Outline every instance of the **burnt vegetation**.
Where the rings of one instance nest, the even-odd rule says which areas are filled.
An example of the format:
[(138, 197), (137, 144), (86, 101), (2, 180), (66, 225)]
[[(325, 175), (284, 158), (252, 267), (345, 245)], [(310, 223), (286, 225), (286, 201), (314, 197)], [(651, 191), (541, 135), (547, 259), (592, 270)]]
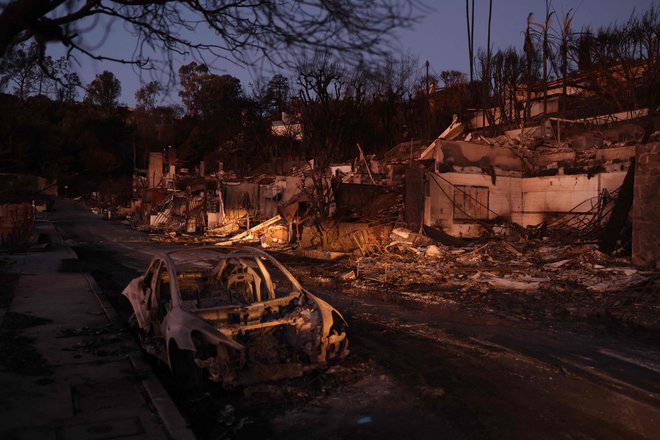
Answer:
[[(564, 90), (578, 82), (592, 92), (587, 103), (564, 93), (557, 117), (581, 117), (595, 108), (612, 112), (648, 107), (651, 118), (656, 113), (659, 85), (660, 15), (655, 7), (633, 15), (623, 24), (577, 31), (571, 27), (572, 10), (562, 18), (549, 8), (541, 24), (530, 15), (524, 35), (524, 49), (476, 50), (471, 39), (471, 78), (455, 70), (436, 72), (412, 56), (383, 55), (382, 44), (371, 44), (394, 28), (412, 22), (411, 2), (338, 2), (295, 2), (280, 7), (268, 2), (238, 2), (231, 6), (204, 7), (198, 2), (42, 2), (36, 8), (30, 0), (10, 2), (0, 15), (1, 33), (0, 85), (5, 93), (0, 96), (0, 167), (2, 171), (34, 174), (56, 179), (76, 194), (98, 189), (98, 181), (127, 188), (128, 177), (138, 168), (146, 168), (147, 153), (175, 147), (179, 159), (190, 164), (220, 162), (240, 175), (255, 175), (279, 162), (315, 159), (320, 171), (329, 164), (355, 159), (359, 145), (365, 154), (381, 155), (397, 144), (415, 139), (432, 139), (452, 122), (453, 115), (463, 118), (470, 109), (484, 109), (483, 118), (496, 122), (500, 129), (530, 124), (530, 115), (521, 112), (519, 94), (541, 93), (549, 81), (558, 81)], [(132, 59), (121, 60), (147, 69), (158, 67), (146, 48), (163, 48), (171, 77), (176, 77), (181, 104), (161, 105), (173, 81), (150, 81), (137, 91), (134, 109), (119, 102), (122, 86), (113, 73), (106, 70), (85, 86), (70, 65), (76, 54), (108, 58), (85, 47), (84, 23), (113, 19), (124, 21), (136, 34), (137, 48)], [(202, 54), (244, 61), (250, 52), (269, 59), (283, 50), (304, 55), (288, 60), (290, 71), (246, 86), (233, 76), (214, 73)], [(195, 14), (201, 14), (220, 39), (210, 45), (188, 38)], [(48, 40), (66, 45), (69, 56), (54, 60), (43, 52)], [(274, 136), (272, 124), (297, 125), (304, 135)], [(199, 60), (173, 69), (175, 53), (200, 54)], [(356, 53), (365, 47), (382, 56), (365, 61)], [(475, 23), (468, 16), (468, 34), (473, 36)], [(322, 213), (328, 209), (321, 205), (315, 210)]]
[[(651, 115), (657, 114), (659, 86), (658, 82), (660, 46), (660, 13), (653, 4), (647, 11), (633, 12), (627, 21), (594, 29), (590, 27), (575, 29), (572, 24), (576, 12), (571, 9), (561, 17), (546, 1), (546, 12), (541, 21), (530, 13), (527, 22), (522, 50), (512, 47), (494, 51), (489, 47), (476, 53), (475, 79), (471, 90), (475, 105), (484, 110), (484, 118), (488, 118), (491, 126), (495, 122), (513, 127), (529, 123), (530, 115), (515, 106), (515, 94), (526, 94), (526, 108), (530, 109), (530, 101), (534, 92), (543, 98), (544, 117), (554, 116), (574, 118), (648, 108)], [(547, 111), (548, 87), (561, 87), (562, 97), (557, 114)], [(577, 86), (590, 93), (588, 100), (572, 96), (566, 89)], [(482, 84), (482, 89), (473, 85)], [(494, 120), (496, 111), (498, 120)]]

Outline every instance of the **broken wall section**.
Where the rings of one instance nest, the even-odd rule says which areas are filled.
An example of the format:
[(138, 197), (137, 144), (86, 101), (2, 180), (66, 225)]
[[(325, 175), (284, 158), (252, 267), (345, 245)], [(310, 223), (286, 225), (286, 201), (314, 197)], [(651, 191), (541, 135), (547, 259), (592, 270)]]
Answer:
[(242, 181), (238, 182), (223, 182), (221, 186), (226, 219), (234, 221), (248, 216), (260, 219), (268, 219), (278, 214), (280, 207), (289, 205), (298, 198), (304, 185), (305, 180), (301, 177), (289, 176), (274, 176), (255, 182)]
[(590, 217), (603, 190), (613, 193), (621, 186), (626, 172), (611, 172), (589, 176), (585, 174), (536, 177), (528, 178), (520, 177), (498, 176), (494, 183), (492, 177), (484, 174), (450, 173), (428, 173), (428, 177), (424, 215), (424, 224), (430, 226), (439, 226), (450, 235), (462, 237), (477, 237), (485, 232), (484, 225), (490, 222), (507, 219), (524, 227), (559, 221), (562, 217), (578, 215)]
[(632, 255), (633, 263), (639, 266), (660, 269), (660, 142), (638, 145), (636, 152), (636, 162), (632, 216), (633, 220), (633, 238)]

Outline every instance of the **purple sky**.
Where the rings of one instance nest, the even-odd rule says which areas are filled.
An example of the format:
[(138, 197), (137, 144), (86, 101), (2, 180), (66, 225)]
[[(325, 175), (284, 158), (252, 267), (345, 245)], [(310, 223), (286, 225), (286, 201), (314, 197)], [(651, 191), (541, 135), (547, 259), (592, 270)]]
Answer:
[[(399, 31), (395, 51), (418, 56), (421, 66), (427, 59), (430, 63), (431, 71), (437, 73), (443, 70), (469, 71), (465, 14), (465, 4), (463, 0), (425, 0), (432, 9), (414, 28)], [(570, 9), (574, 8), (573, 30), (589, 25), (595, 28), (615, 22), (625, 22), (633, 10), (644, 11), (657, 2), (652, 0), (553, 0), (552, 5), (560, 17)], [(514, 46), (521, 49), (527, 15), (533, 11), (535, 21), (542, 21), (545, 11), (545, 0), (493, 0), (492, 34), (491, 38), (493, 49)], [(151, 81), (152, 75), (148, 73), (140, 75), (132, 66), (91, 60), (80, 56), (78, 65), (73, 67), (80, 75), (84, 83), (91, 81), (97, 73), (110, 69), (120, 80), (122, 85), (121, 103), (134, 105), (134, 95), (141, 83)], [(98, 45), (104, 53), (119, 57), (130, 57), (134, 47), (133, 39), (122, 25), (114, 24), (105, 42), (91, 34), (85, 42), (90, 46)], [(212, 65), (212, 70), (217, 73), (229, 73), (241, 79), (244, 90), (248, 91), (250, 82), (254, 82), (262, 69), (238, 67), (225, 60), (217, 60)], [(475, 48), (486, 46), (486, 35), (488, 12), (488, 0), (476, 0), (476, 15)], [(179, 103), (176, 89), (171, 89), (164, 103)], [(272, 69), (268, 69), (260, 74), (267, 79), (274, 73)], [(55, 56), (60, 56), (63, 52), (54, 46), (50, 52)], [(183, 59), (181, 63), (188, 63), (193, 59)], [(211, 38), (211, 33), (199, 32)]]

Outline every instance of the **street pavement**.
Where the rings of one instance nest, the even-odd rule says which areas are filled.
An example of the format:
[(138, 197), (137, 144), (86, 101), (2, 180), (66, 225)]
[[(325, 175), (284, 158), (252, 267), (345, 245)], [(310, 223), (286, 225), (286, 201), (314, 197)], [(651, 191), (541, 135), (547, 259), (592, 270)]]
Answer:
[[(264, 407), (240, 391), (231, 399), (224, 393), (180, 404), (201, 437), (213, 431), (228, 402), (238, 411), (237, 421), (245, 417), (271, 429), (270, 437), (307, 439), (312, 428), (315, 438), (536, 438), (541, 439), (572, 438), (618, 439), (623, 438), (656, 438), (660, 430), (659, 355), (656, 343), (621, 332), (610, 332), (593, 323), (540, 325), (541, 323), (499, 319), (485, 312), (478, 315), (465, 314), (443, 304), (420, 304), (357, 290), (314, 284), (319, 275), (332, 280), (337, 272), (330, 264), (281, 256), (302, 282), (340, 310), (350, 323), (351, 355), (344, 363), (308, 383), (322, 383), (321, 391), (303, 381), (294, 386), (269, 386), (273, 393)], [(156, 243), (143, 234), (74, 207), (71, 203), (60, 200), (51, 218), (99, 281), (109, 297), (114, 298), (131, 278), (145, 270), (154, 252), (179, 248), (183, 245)], [(311, 397), (289, 404), (281, 395), (285, 391)], [(357, 416), (371, 416), (371, 423), (356, 425)], [(327, 384), (342, 384), (328, 392)], [(273, 406), (282, 406), (274, 413)]]
[(128, 332), (116, 323), (114, 310), (107, 304), (91, 275), (76, 270), (77, 255), (65, 245), (50, 221), (37, 221), (36, 232), (48, 237), (49, 245), (44, 251), (5, 256), (10, 262), (8, 271), (20, 275), (9, 308), (0, 309), (1, 355), (6, 357), (0, 370), (0, 439), (110, 439), (115, 438), (142, 439), (195, 438), (167, 394), (144, 361), (137, 345)]

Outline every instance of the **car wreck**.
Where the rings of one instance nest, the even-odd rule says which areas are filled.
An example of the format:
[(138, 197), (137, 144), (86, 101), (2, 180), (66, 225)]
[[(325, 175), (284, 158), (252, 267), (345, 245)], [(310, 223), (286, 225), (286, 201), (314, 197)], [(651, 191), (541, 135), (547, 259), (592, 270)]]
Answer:
[(251, 247), (216, 247), (193, 248), (165, 253), (155, 256), (145, 274), (132, 280), (122, 293), (129, 300), (133, 310), (131, 321), (137, 329), (143, 348), (167, 364), (178, 382), (197, 386), (207, 380), (230, 386), (299, 376), (310, 370), (326, 365), (328, 361), (341, 359), (348, 354), (347, 324), (341, 314), (329, 304), (305, 289), (282, 264), (265, 252)]

